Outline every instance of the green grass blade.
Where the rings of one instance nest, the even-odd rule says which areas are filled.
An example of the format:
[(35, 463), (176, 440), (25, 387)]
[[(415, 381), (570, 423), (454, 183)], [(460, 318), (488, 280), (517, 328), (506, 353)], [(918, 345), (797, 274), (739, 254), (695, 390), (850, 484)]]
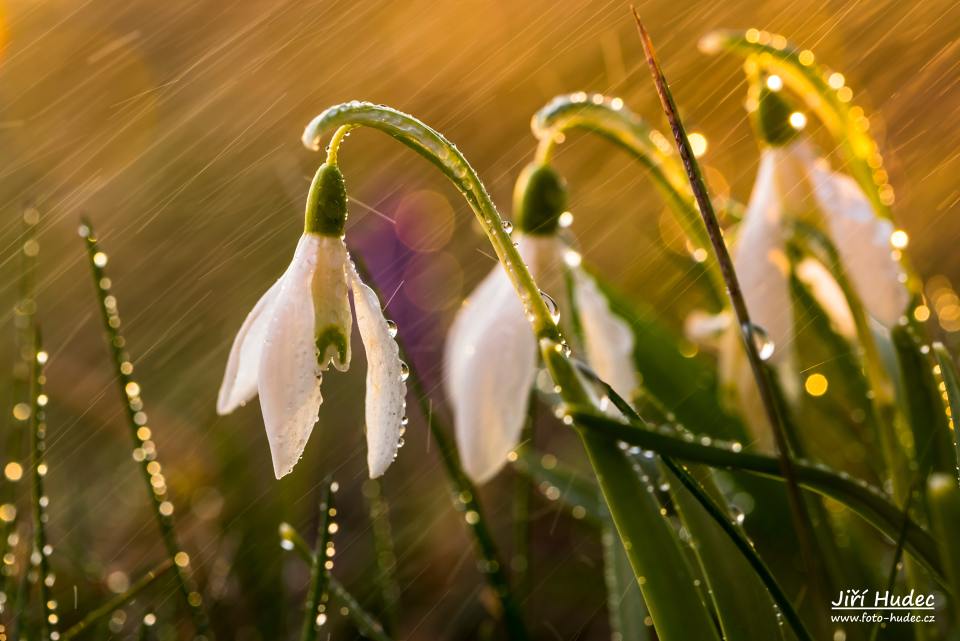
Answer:
[(178, 587), (198, 634), (210, 635), (207, 615), (202, 604), (202, 598), (188, 573), (190, 558), (179, 544), (173, 516), (174, 507), (167, 493), (167, 485), (162, 473), (152, 429), (146, 425), (147, 419), (139, 385), (133, 378), (133, 365), (120, 330), (121, 322), (115, 296), (109, 294), (111, 283), (104, 268), (108, 260), (107, 255), (100, 250), (96, 236), (90, 221), (84, 221), (78, 230), (85, 243), (104, 328), (117, 382), (134, 448), (134, 457), (139, 463), (154, 515), (168, 556), (174, 564)]
[(928, 346), (921, 346), (914, 329), (904, 324), (892, 329), (892, 337), (901, 374), (901, 393), (913, 436), (918, 478), (925, 479), (932, 471), (955, 475), (957, 466), (956, 449), (948, 422), (946, 410), (935, 380)]
[[(712, 467), (746, 471), (782, 481), (781, 473), (777, 459), (770, 456), (744, 452), (718, 445), (708, 437), (700, 438), (689, 433), (682, 436), (675, 432), (665, 433), (649, 430), (642, 424), (621, 422), (591, 410), (571, 409), (570, 415), (575, 423), (612, 441), (617, 440), (681, 460), (705, 464)], [(834, 472), (825, 467), (797, 460), (797, 477), (801, 486), (836, 500), (855, 512), (892, 541), (896, 541), (904, 521), (904, 513), (891, 503), (883, 492), (845, 474)], [(905, 548), (942, 583), (943, 579), (941, 563), (935, 542), (929, 533), (910, 518), (908, 522)]]
[(52, 548), (48, 544), (46, 524), (48, 520), (49, 499), (44, 491), (44, 480), (47, 470), (45, 455), (46, 443), (46, 413), (47, 397), (44, 391), (45, 376), (43, 366), (47, 359), (47, 355), (42, 349), (39, 330), (34, 333), (35, 343), (31, 350), (34, 356), (32, 360), (30, 394), (32, 405), (29, 424), (31, 440), (31, 464), (33, 520), (33, 550), (31, 556), (32, 561), (35, 566), (36, 578), (39, 588), (41, 618), (40, 625), (41, 640), (46, 641), (57, 636), (56, 624), (59, 618), (55, 610), (56, 602), (52, 599), (51, 590), (54, 579), (50, 565), (50, 556)]
[(646, 624), (648, 611), (628, 557), (612, 521), (608, 516), (602, 524), (601, 537), (604, 559), (604, 573), (607, 596), (608, 617), (614, 637), (626, 641), (652, 641), (652, 627)]
[[(10, 398), (13, 406), (7, 420), (7, 429), (0, 444), (3, 448), (2, 469), (19, 470), (20, 476), (5, 474), (5, 480), (0, 485), (0, 558), (12, 558), (15, 562), (6, 566), (0, 576), (0, 590), (8, 597), (4, 608), (13, 613), (22, 611), (20, 579), (25, 573), (25, 567), (17, 562), (16, 546), (11, 543), (16, 537), (10, 538), (18, 529), (18, 488), (26, 467), (25, 445), (32, 402), (29, 393), (31, 373), (35, 361), (36, 307), (35, 295), (37, 260), (39, 245), (36, 239), (39, 210), (29, 206), (22, 214), (22, 244), (19, 252), (18, 297), (13, 309), (14, 329), (14, 355), (10, 389)], [(11, 619), (19, 620), (19, 614), (12, 614)], [(15, 628), (11, 631), (11, 638), (18, 633)]]
[[(670, 489), (682, 520), (693, 538), (693, 546), (707, 582), (720, 624), (726, 641), (770, 638), (781, 631), (775, 615), (774, 600), (799, 639), (806, 641), (812, 638), (786, 595), (741, 528), (739, 519), (726, 508), (722, 495), (713, 482), (708, 468), (692, 472), (665, 455), (659, 458), (671, 478)], [(608, 384), (596, 379), (622, 415), (633, 421), (644, 422), (633, 407), (615, 392)], [(769, 617), (761, 615), (756, 609), (768, 605)], [(744, 573), (743, 561), (747, 562), (754, 573)], [(740, 578), (734, 585), (730, 583), (731, 576)]]
[[(336, 578), (332, 573), (328, 577), (330, 595), (340, 606), (346, 608), (348, 615), (360, 633), (373, 641), (391, 641), (391, 637), (385, 632), (383, 625), (361, 606), (359, 602)], [(301, 535), (289, 523), (282, 523), (279, 527), (279, 533), (281, 540), (281, 545), (284, 549), (295, 552), (299, 557), (312, 566), (314, 561), (313, 553)]]
[(176, 567), (170, 559), (166, 559), (161, 563), (135, 582), (124, 592), (113, 597), (86, 615), (83, 619), (66, 630), (60, 637), (60, 641), (68, 641), (76, 637), (101, 620), (116, 611), (135, 598), (138, 594)]
[[(637, 579), (659, 639), (663, 641), (681, 641), (693, 638), (704, 641), (719, 641), (719, 634), (710, 611), (701, 598), (677, 534), (648, 483), (642, 482), (626, 452), (613, 440), (589, 430), (582, 429), (573, 421), (581, 437), (607, 506)], [(593, 399), (560, 345), (545, 339), (541, 339), (541, 354), (556, 383), (563, 391), (565, 401), (593, 405)]]
[(933, 352), (937, 361), (937, 368), (943, 384), (944, 392), (950, 411), (948, 425), (953, 442), (956, 459), (956, 473), (960, 476), (960, 442), (955, 425), (960, 407), (960, 379), (954, 359), (942, 343), (937, 342), (933, 343)]
[(327, 619), (326, 610), (327, 590), (332, 562), (331, 552), (333, 527), (335, 510), (333, 498), (337, 487), (329, 478), (323, 484), (322, 495), (319, 507), (319, 519), (314, 550), (311, 556), (311, 578), (304, 609), (304, 618), (301, 630), (301, 641), (315, 641), (319, 629)]
[(956, 544), (960, 538), (960, 488), (952, 475), (938, 473), (931, 476), (927, 484), (927, 495), (931, 513), (933, 528), (944, 563), (944, 569), (955, 598), (954, 603), (955, 611), (960, 605), (956, 600), (960, 597), (960, 547)]
[(517, 449), (517, 460), (513, 462), (513, 467), (541, 492), (548, 500), (560, 502), (576, 519), (584, 519), (597, 527), (610, 517), (594, 480), (583, 476), (566, 467), (551, 454), (545, 454), (537, 451), (531, 447), (525, 446)]
[(661, 511), (661, 505), (640, 481), (625, 454), (613, 441), (587, 431), (580, 431), (594, 469), (600, 471), (599, 481), (621, 540), (641, 589), (660, 641), (686, 641), (690, 639), (719, 641), (720, 637), (708, 608), (702, 601), (675, 531)]
[(390, 520), (388, 503), (383, 494), (381, 479), (368, 479), (363, 486), (363, 493), (367, 503), (373, 537), (377, 568), (376, 582), (379, 588), (387, 630), (395, 630), (398, 621), (399, 603), (401, 591), (396, 578), (397, 561)]

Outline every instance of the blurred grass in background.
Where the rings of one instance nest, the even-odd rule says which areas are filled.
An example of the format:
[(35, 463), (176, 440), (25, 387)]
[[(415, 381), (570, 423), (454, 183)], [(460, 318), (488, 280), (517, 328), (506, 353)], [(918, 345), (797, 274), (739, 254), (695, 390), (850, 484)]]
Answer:
[[(282, 638), (298, 630), (308, 568), (280, 551), (276, 526), (285, 520), (312, 532), (320, 481), (332, 471), (341, 485), (336, 574), (361, 600), (376, 607), (376, 566), (363, 496), (362, 363), (346, 375), (327, 376), (319, 426), (294, 474), (277, 483), (256, 403), (225, 419), (214, 416), (215, 398), (230, 342), (249, 308), (285, 266), (300, 230), (304, 196), (320, 156), (301, 148), (302, 126), (327, 105), (356, 98), (386, 103), (422, 118), (461, 147), (507, 215), (515, 176), (535, 150), (528, 120), (553, 95), (582, 89), (615, 95), (660, 127), (660, 112), (625, 5), (613, 2), (524, 3), (172, 2), (6, 2), (0, 5), (0, 189), (4, 310), (15, 304), (23, 209), (31, 202), (40, 210), (38, 312), (50, 358), (48, 419), (50, 526), (62, 618), (72, 621), (72, 585), (82, 612), (163, 558), (114, 390), (77, 223), (85, 211), (100, 231), (137, 374), (180, 523), (222, 634), (235, 639)], [(856, 102), (866, 107), (898, 196), (893, 208), (942, 330), (960, 331), (960, 261), (952, 239), (960, 238), (957, 100), (960, 7), (946, 0), (919, 3), (865, 2), (676, 3), (657, 0), (640, 4), (688, 126), (705, 136), (707, 176), (715, 193), (746, 200), (756, 170), (757, 147), (742, 107), (746, 86), (734, 57), (706, 57), (695, 49), (700, 36), (713, 28), (754, 26), (781, 33), (845, 75)], [(340, 156), (353, 201), (349, 242), (371, 268), (429, 386), (437, 387), (443, 336), (459, 301), (493, 264), (465, 205), (423, 162), (379, 136), (356, 133)], [(638, 165), (603, 142), (574, 135), (558, 152), (556, 165), (569, 179), (574, 224), (586, 259), (633, 297), (655, 305), (676, 328), (698, 301), (682, 292), (681, 237)], [(482, 583), (420, 416), (412, 412), (405, 446), (384, 480), (397, 547), (404, 638), (461, 638), (472, 634), (494, 600)], [(604, 638), (607, 629), (600, 546), (591, 531), (538, 498), (534, 504), (532, 588), (526, 607), (536, 636)], [(509, 472), (482, 491), (505, 552), (510, 540)], [(579, 446), (555, 429), (540, 429), (550, 448), (579, 457)], [(12, 362), (12, 313), (6, 312), (2, 362)], [(146, 605), (175, 601), (172, 585)], [(438, 388), (433, 406), (445, 413)], [(350, 626), (335, 615), (329, 625)]]

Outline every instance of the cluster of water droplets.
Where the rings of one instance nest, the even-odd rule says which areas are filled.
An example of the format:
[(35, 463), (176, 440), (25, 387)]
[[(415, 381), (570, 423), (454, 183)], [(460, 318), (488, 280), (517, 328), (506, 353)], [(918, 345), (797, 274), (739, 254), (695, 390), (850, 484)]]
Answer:
[(144, 406), (140, 385), (133, 378), (134, 366), (126, 347), (126, 342), (120, 331), (122, 323), (119, 315), (117, 298), (110, 293), (112, 282), (103, 269), (108, 265), (108, 256), (98, 248), (97, 240), (90, 226), (85, 223), (80, 225), (78, 233), (86, 242), (98, 297), (101, 306), (117, 376), (122, 389), (134, 442), (132, 457), (143, 469), (147, 479), (154, 509), (161, 526), (161, 532), (172, 548), (172, 558), (186, 587), (188, 604), (194, 608), (200, 608), (203, 596), (189, 583), (186, 572), (190, 567), (190, 557), (177, 543), (173, 531), (174, 506), (168, 495), (168, 489), (161, 465), (157, 458), (157, 448)]

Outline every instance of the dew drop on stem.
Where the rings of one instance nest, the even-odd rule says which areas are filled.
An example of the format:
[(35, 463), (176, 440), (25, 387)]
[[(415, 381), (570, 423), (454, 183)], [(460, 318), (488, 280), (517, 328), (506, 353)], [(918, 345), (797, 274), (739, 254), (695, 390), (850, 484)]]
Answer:
[(512, 222), (506, 220), (502, 222), (502, 227), (504, 231), (508, 234), (511, 234), (513, 230), (513, 226)]
[(554, 323), (558, 323), (560, 319), (560, 312), (559, 307), (554, 299), (548, 294), (541, 290), (540, 295), (548, 310), (549, 315)]
[(773, 355), (775, 351), (775, 344), (764, 329), (760, 325), (753, 324), (747, 326), (747, 331), (751, 339), (760, 359), (767, 362)]

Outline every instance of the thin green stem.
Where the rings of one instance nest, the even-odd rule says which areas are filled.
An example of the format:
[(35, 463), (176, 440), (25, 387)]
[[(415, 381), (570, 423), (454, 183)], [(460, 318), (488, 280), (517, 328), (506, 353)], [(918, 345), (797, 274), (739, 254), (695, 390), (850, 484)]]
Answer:
[(823, 593), (818, 557), (815, 551), (812, 525), (807, 509), (800, 492), (792, 459), (792, 454), (783, 421), (778, 410), (775, 393), (757, 345), (757, 327), (752, 323), (740, 285), (700, 169), (693, 152), (665, 77), (657, 59), (652, 42), (634, 8), (634, 15), (647, 61), (664, 111), (669, 122), (707, 233), (723, 277), (767, 419), (775, 439), (780, 467), (787, 486), (787, 493), (802, 554), (809, 577), (819, 594)]
[(301, 641), (316, 641), (318, 629), (325, 623), (327, 617), (326, 612), (327, 588), (329, 583), (330, 567), (332, 567), (331, 553), (333, 527), (333, 517), (336, 512), (333, 500), (336, 486), (328, 478), (324, 483), (323, 492), (319, 508), (319, 519), (314, 550), (311, 556), (311, 580), (305, 604), (303, 625), (301, 631)]
[(401, 591), (396, 579), (397, 561), (389, 514), (389, 506), (383, 494), (382, 481), (378, 479), (369, 479), (364, 483), (363, 490), (367, 503), (373, 538), (377, 567), (377, 582), (380, 592), (386, 625), (389, 631), (395, 630), (398, 619), (399, 603)]
[(44, 392), (45, 376), (42, 369), (48, 355), (42, 351), (39, 329), (34, 331), (35, 344), (32, 349), (31, 386), (32, 409), (30, 417), (32, 489), (33, 507), (33, 551), (31, 556), (32, 562), (36, 566), (42, 617), (40, 627), (41, 640), (46, 641), (56, 637), (56, 625), (57, 621), (56, 604), (51, 595), (54, 578), (50, 568), (50, 556), (52, 549), (48, 543), (46, 528), (48, 517), (47, 511), (49, 500), (44, 489), (44, 477), (47, 471), (47, 465), (45, 461), (46, 413), (47, 397)]
[(352, 128), (351, 126), (343, 126), (337, 129), (332, 137), (327, 149), (327, 155), (326, 164), (334, 166), (338, 164), (338, 154), (340, 146), (343, 141), (349, 133)]
[(126, 348), (126, 342), (120, 331), (121, 322), (115, 296), (110, 294), (111, 282), (104, 269), (109, 258), (101, 251), (91, 223), (85, 219), (78, 230), (85, 242), (107, 341), (115, 368), (116, 377), (134, 447), (133, 458), (139, 463), (161, 536), (169, 558), (175, 565), (178, 587), (190, 613), (198, 636), (211, 635), (207, 616), (202, 604), (202, 597), (195, 587), (189, 574), (190, 558), (178, 542), (173, 516), (174, 507), (168, 495), (167, 485), (157, 457), (157, 448), (153, 438), (153, 430), (148, 426), (140, 386), (132, 377), (134, 367)]
[(103, 618), (109, 615), (134, 599), (138, 594), (151, 585), (175, 567), (172, 559), (166, 559), (152, 569), (134, 583), (124, 592), (113, 597), (86, 615), (83, 619), (66, 630), (60, 637), (60, 641), (68, 641), (76, 637)]
[[(333, 575), (329, 573), (328, 578), (331, 597), (343, 607), (348, 609), (348, 614), (360, 633), (373, 641), (391, 641), (390, 637), (384, 630), (382, 624), (363, 608), (360, 604)], [(293, 551), (305, 561), (312, 566), (313, 562), (313, 553), (301, 535), (289, 523), (282, 523), (279, 528), (282, 545), (285, 549)]]

